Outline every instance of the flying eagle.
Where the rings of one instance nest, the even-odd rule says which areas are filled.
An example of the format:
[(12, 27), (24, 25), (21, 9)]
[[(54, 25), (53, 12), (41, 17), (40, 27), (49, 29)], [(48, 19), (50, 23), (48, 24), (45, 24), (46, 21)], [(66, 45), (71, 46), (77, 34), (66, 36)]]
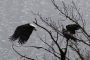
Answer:
[(21, 25), (17, 27), (13, 35), (9, 37), (11, 38), (9, 38), (11, 42), (12, 41), (18, 40), (19, 45), (20, 44), (22, 44), (26, 43), (33, 31), (34, 29), (36, 31), (35, 27), (29, 23), (23, 25)]
[(69, 33), (68, 32), (68, 31), (63, 28), (62, 31), (63, 36), (67, 39), (65, 40), (69, 40), (70, 39), (76, 42), (77, 39)]
[(78, 24), (71, 24), (66, 26), (67, 31), (71, 32), (69, 33), (71, 34), (75, 34), (75, 30), (77, 30), (81, 28)]

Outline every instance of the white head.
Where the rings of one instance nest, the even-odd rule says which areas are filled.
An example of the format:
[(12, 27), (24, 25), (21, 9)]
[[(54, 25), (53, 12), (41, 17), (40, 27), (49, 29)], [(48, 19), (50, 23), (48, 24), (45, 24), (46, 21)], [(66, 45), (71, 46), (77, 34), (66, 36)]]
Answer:
[(37, 26), (33, 24), (29, 24), (32, 26), (36, 28)]
[(33, 30), (38, 31), (35, 29), (37, 26), (36, 25), (28, 23), (30, 24), (30, 25), (34, 27)]

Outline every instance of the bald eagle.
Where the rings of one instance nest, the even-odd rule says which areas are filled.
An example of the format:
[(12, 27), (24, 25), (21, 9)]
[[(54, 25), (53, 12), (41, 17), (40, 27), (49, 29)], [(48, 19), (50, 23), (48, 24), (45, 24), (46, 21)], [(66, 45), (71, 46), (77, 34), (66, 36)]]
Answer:
[(17, 27), (13, 35), (9, 37), (11, 38), (9, 38), (11, 42), (12, 41), (18, 40), (19, 45), (20, 44), (22, 44), (26, 43), (32, 33), (33, 30), (37, 31), (36, 30), (34, 26), (33, 27), (30, 23), (26, 23), (28, 24), (21, 25)]
[(75, 34), (75, 30), (77, 30), (81, 28), (78, 24), (71, 24), (66, 26), (67, 31), (71, 32), (69, 33), (71, 34)]
[(75, 37), (68, 33), (68, 31), (63, 28), (62, 31), (63, 36), (67, 39), (65, 40), (69, 40), (70, 39), (76, 42), (77, 39)]

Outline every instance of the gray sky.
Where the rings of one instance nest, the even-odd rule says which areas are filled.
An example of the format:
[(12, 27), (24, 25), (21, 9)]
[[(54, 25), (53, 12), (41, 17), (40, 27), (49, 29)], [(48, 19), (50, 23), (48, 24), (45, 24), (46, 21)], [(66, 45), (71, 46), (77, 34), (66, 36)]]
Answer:
[[(32, 14), (31, 11), (35, 12), (35, 13), (39, 12), (43, 15), (41, 16), (47, 17), (51, 17), (55, 22), (55, 20), (59, 20), (60, 18), (60, 17), (57, 10), (55, 10), (55, 8), (51, 2), (50, 0), (0, 0), (0, 59), (3, 60), (20, 60), (19, 54), (18, 56), (14, 51), (13, 51), (11, 47), (12, 43), (10, 42), (8, 38), (9, 38), (9, 36), (13, 34), (14, 31), (17, 26), (22, 24), (29, 23), (27, 22), (33, 23), (32, 20), (33, 22), (35, 17), (36, 18), (38, 19), (38, 23), (44, 26), (45, 26), (38, 17)], [(80, 8), (80, 12), (84, 14), (83, 15), (87, 24), (86, 27), (86, 29), (89, 33), (90, 31), (90, 24), (89, 26), (90, 22), (90, 12), (89, 14), (90, 10), (90, 0), (73, 0), (75, 3), (78, 8)], [(39, 51), (35, 50), (37, 49), (33, 49), (29, 48), (31, 49), (20, 47), (22, 48), (17, 49), (19, 48), (15, 48), (19, 51), (24, 54), (27, 54), (27, 56), (35, 58), (36, 56), (40, 56), (39, 57), (37, 57), (41, 59), (43, 54), (45, 53), (45, 52), (41, 50)], [(43, 35), (43, 30), (39, 28), (37, 28), (38, 30), (36, 33), (35, 30), (29, 40), (25, 45), (31, 45), (44, 46), (44, 45), (42, 42), (41, 44), (39, 38), (37, 38), (37, 33), (39, 33), (40, 32), (43, 39), (45, 35)], [(72, 0), (68, 0), (64, 2), (66, 2), (66, 4), (71, 4), (71, 2)], [(61, 4), (61, 0), (57, 0), (55, 1), (59, 4)], [(66, 23), (67, 24), (70, 22)], [(28, 53), (29, 52), (31, 53)]]

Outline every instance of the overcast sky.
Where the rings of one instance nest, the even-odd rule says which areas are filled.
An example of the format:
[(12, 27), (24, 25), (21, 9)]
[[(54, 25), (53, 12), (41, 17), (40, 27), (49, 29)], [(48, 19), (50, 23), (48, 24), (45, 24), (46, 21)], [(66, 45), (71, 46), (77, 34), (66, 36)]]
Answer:
[[(0, 59), (3, 60), (20, 60), (20, 56), (15, 53), (12, 49), (11, 47), (12, 43), (10, 42), (8, 38), (9, 38), (9, 36), (13, 34), (14, 31), (17, 26), (22, 24), (29, 23), (27, 22), (33, 23), (35, 17), (36, 18), (38, 19), (38, 23), (44, 26), (44, 25), (39, 18), (31, 13), (31, 11), (35, 12), (35, 13), (39, 12), (43, 15), (41, 16), (47, 17), (51, 17), (55, 22), (55, 20), (59, 20), (60, 19), (60, 15), (59, 15), (57, 10), (55, 10), (55, 8), (51, 2), (50, 0), (0, 0)], [(80, 8), (80, 12), (84, 14), (83, 15), (87, 24), (86, 27), (86, 29), (89, 33), (90, 31), (90, 24), (89, 26), (90, 22), (90, 0), (73, 0), (78, 8)], [(39, 28), (36, 28), (39, 30), (36, 32), (34, 31), (28, 42), (27, 41), (26, 45), (31, 45), (44, 46), (44, 44), (39, 42), (40, 41), (38, 37), (37, 39), (37, 33), (41, 33), (41, 36), (44, 37), (43, 32), (43, 30)], [(40, 58), (42, 58), (41, 54), (42, 56), (45, 52), (38, 51), (35, 49), (21, 48), (17, 48), (17, 50), (24, 54), (27, 54), (27, 56), (35, 58), (36, 56), (40, 56), (38, 58), (42, 59)], [(66, 5), (67, 4), (71, 4), (72, 0), (65, 0)], [(59, 4), (61, 4), (61, 1), (63, 0), (54, 0)], [(66, 23), (67, 24), (70, 22)]]

